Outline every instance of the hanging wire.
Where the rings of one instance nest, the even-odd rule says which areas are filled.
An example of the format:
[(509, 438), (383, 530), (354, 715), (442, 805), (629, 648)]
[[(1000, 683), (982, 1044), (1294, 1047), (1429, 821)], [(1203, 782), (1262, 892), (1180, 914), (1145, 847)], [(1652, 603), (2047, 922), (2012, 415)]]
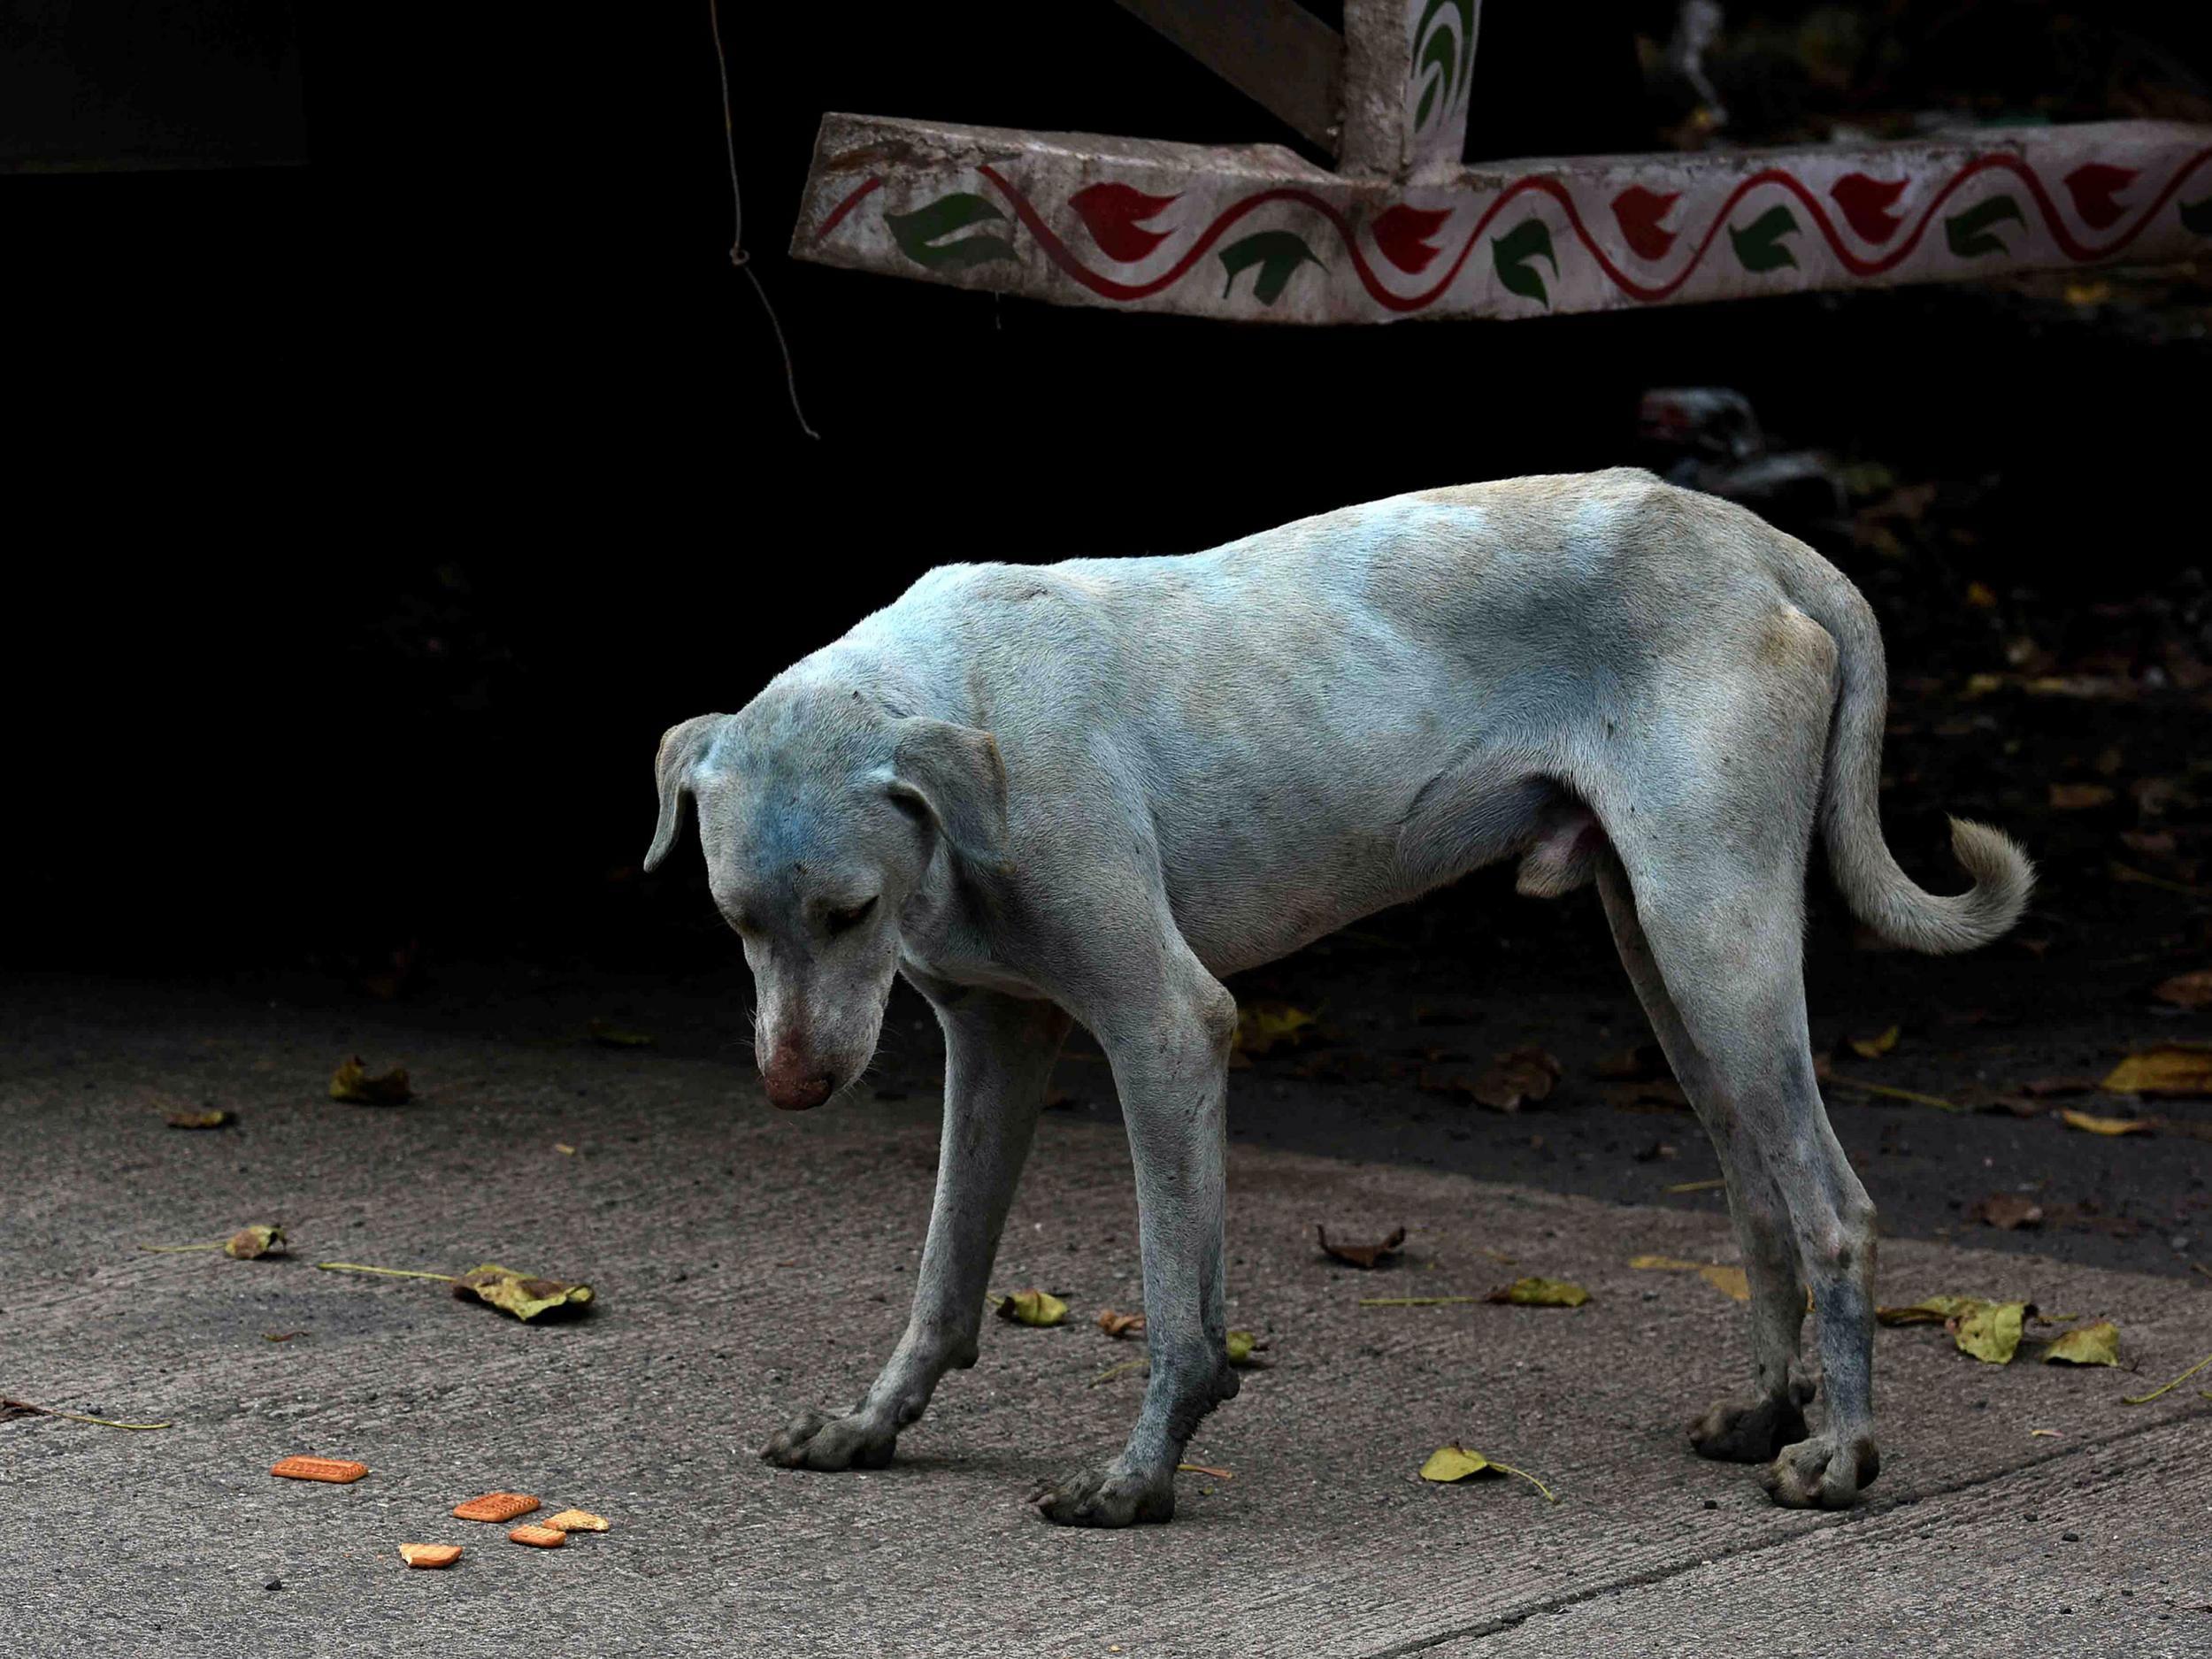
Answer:
[(766, 290), (742, 245), (742, 205), (734, 150), (733, 125), (726, 56), (718, 20), (718, 0), (709, 0), (710, 24), (717, 57), (722, 98), (726, 152), (733, 199), (733, 242), (728, 254), (733, 265), (749, 279), (768, 319), (784, 363), (789, 401), (799, 427), (810, 439), (819, 440), (820, 434), (810, 426), (801, 406), (792, 357), (785, 333)]

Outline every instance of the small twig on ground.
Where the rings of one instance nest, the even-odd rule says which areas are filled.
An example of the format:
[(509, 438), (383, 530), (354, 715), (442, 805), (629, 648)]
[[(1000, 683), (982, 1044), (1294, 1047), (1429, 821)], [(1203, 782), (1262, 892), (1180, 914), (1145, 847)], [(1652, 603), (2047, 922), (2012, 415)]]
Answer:
[(1190, 1463), (1179, 1463), (1178, 1467), (1179, 1471), (1194, 1472), (1226, 1480), (1234, 1479), (1233, 1472), (1227, 1469)]
[(165, 1429), (173, 1425), (170, 1422), (145, 1423), (128, 1422), (58, 1409), (12, 1398), (0, 1397), (0, 1411), (26, 1413), (50, 1417), (102, 1426), (134, 1431), (148, 1431)]
[(1724, 1178), (1714, 1178), (1670, 1185), (1662, 1189), (1664, 1193), (1674, 1194), (1689, 1194), (1722, 1189), (1726, 1185)]
[(376, 1275), (453, 1282), (460, 1276), (414, 1270), (402, 1270), (341, 1262), (314, 1263), (315, 1267), (322, 1271), (341, 1271)]
[(1148, 1367), (1148, 1356), (1141, 1356), (1110, 1367), (1091, 1380), (1087, 1386), (1096, 1386), (1139, 1367)]
[(1361, 1298), (1357, 1304), (1362, 1307), (1415, 1307), (1479, 1302), (1486, 1298), (1469, 1295), (1379, 1298)]
[(2147, 1403), (2158, 1398), (2173, 1389), (2212, 1363), (2212, 1354), (2204, 1358), (2166, 1384), (2145, 1394), (2124, 1397), (2123, 1402), (2132, 1405)]
[(1832, 1074), (1823, 1080), (1829, 1085), (1880, 1096), (1932, 1107), (1953, 1113), (1965, 1113), (1969, 1109), (1959, 1103), (1939, 1097), (1892, 1086), (1870, 1082)]

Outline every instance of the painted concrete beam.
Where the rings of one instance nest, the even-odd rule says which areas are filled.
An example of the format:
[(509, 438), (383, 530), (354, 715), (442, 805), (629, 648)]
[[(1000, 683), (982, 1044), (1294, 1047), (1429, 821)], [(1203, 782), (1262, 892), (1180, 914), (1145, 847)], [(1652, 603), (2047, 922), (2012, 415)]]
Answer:
[(1505, 318), (1985, 276), (2019, 270), (2173, 259), (2212, 251), (2212, 126), (2145, 121), (1976, 130), (1909, 142), (1490, 163), (1407, 181), (1331, 173), (1275, 145), (1224, 148), (831, 114), (823, 120), (792, 247), (809, 260), (1050, 301), (1255, 321), (1328, 324), (1422, 318)]

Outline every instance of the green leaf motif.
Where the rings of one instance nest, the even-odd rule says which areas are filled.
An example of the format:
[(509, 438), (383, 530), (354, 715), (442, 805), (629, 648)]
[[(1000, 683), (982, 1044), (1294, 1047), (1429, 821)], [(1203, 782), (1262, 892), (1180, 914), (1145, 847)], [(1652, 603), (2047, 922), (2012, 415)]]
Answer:
[(2016, 199), (2010, 195), (1997, 196), (1945, 220), (1946, 237), (1953, 255), (1963, 258), (2008, 251), (2005, 242), (1993, 233), (1993, 227), (2008, 220), (2025, 225), (2025, 219)]
[(2198, 235), (2212, 235), (2212, 196), (2208, 196), (2196, 202), (2178, 204), (2179, 214), (2185, 228)]
[(1737, 258), (1746, 270), (1757, 274), (1798, 265), (1793, 251), (1779, 240), (1801, 229), (1789, 208), (1778, 204), (1741, 230), (1732, 225), (1728, 230)]
[(885, 214), (885, 221), (903, 254), (930, 269), (962, 269), (989, 261), (1017, 257), (1012, 243), (1000, 235), (979, 234), (949, 242), (943, 239), (970, 226), (988, 221), (1003, 221), (1005, 216), (986, 198), (971, 192), (952, 194), (905, 214)]
[(1224, 298), (1229, 295), (1238, 274), (1256, 265), (1260, 269), (1251, 290), (1256, 298), (1271, 307), (1281, 296), (1293, 274), (1303, 263), (1323, 264), (1301, 237), (1288, 231), (1273, 230), (1256, 233), (1231, 244), (1218, 254), (1225, 272)]
[(1492, 239), (1494, 265), (1499, 282), (1510, 292), (1534, 300), (1550, 308), (1548, 290), (1540, 274), (1533, 267), (1533, 261), (1540, 257), (1550, 263), (1555, 278), (1559, 270), (1548, 229), (1541, 219), (1532, 216), (1506, 234)]

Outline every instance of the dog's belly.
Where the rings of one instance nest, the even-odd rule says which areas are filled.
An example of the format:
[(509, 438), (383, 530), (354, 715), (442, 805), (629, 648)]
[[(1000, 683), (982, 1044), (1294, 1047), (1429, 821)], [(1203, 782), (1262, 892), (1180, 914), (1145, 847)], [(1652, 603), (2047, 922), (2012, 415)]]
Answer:
[(1483, 756), (1440, 766), (1434, 758), (1409, 754), (1388, 758), (1401, 782), (1368, 787), (1345, 775), (1291, 802), (1259, 797), (1249, 810), (1196, 822), (1189, 813), (1163, 815), (1163, 865), (1171, 911), (1185, 939), (1210, 972), (1221, 976), (1270, 962), (1376, 911), (1406, 902), (1485, 864), (1520, 853), (1541, 834), (1559, 791), (1509, 757)]

